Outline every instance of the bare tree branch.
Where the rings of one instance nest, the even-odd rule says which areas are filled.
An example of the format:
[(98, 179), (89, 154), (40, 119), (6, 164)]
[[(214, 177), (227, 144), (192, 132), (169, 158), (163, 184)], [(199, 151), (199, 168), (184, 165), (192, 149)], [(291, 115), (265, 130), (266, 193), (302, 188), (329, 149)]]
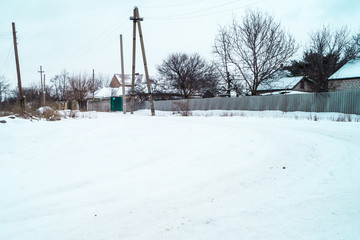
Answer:
[[(252, 95), (256, 95), (258, 86), (262, 83), (267, 81), (271, 81), (272, 76), (281, 68), (281, 64), (283, 64), (293, 56), (297, 49), (294, 38), (289, 34), (282, 30), (280, 23), (276, 22), (273, 17), (264, 12), (248, 10), (245, 16), (240, 23), (235, 18), (229, 28), (220, 28), (219, 35), (223, 38), (217, 38), (215, 41), (214, 51), (220, 58), (225, 59), (230, 63), (235, 74), (245, 83), (248, 90)], [(220, 49), (227, 49), (226, 52)]]

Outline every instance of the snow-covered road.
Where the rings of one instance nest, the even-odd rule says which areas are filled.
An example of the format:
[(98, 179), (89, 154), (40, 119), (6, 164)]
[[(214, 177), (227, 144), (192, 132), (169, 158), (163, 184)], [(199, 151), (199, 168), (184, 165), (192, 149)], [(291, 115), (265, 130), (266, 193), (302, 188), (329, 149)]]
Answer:
[(132, 116), (119, 113), (89, 113), (90, 119), (68, 119), (57, 122), (33, 121), (3, 118), (8, 122), (0, 125), (0, 239), (13, 240), (35, 239), (40, 240), (53, 240), (178, 239), (185, 240), (234, 239), (304, 240), (335, 239), (358, 240), (360, 232), (360, 122), (310, 121), (306, 119), (263, 117), (182, 117), (159, 113), (157, 117), (150, 117), (146, 111)]

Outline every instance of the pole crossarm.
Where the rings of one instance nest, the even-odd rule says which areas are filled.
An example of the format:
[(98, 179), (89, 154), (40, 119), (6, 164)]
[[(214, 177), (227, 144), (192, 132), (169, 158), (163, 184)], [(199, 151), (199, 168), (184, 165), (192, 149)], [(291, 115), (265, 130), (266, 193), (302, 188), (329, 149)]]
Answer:
[(143, 21), (143, 18), (141, 17), (132, 17), (131, 15), (130, 20), (131, 20), (135, 22), (142, 21)]

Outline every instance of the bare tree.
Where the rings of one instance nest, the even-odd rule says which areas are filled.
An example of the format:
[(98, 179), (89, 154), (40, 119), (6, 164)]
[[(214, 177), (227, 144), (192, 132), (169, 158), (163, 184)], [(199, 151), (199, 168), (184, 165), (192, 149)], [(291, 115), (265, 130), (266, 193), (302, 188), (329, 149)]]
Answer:
[(86, 110), (87, 98), (89, 95), (91, 88), (92, 83), (92, 79), (87, 76), (89, 75), (85, 74), (77, 74), (69, 78), (69, 90), (68, 94), (70, 99), (75, 100), (79, 103), (80, 110)]
[(229, 27), (220, 29), (218, 37), (215, 40), (214, 52), (221, 58), (223, 63), (229, 63), (233, 71), (233, 75), (236, 76), (244, 82), (247, 89), (252, 95), (256, 95), (258, 86), (262, 83), (267, 81), (271, 81), (273, 75), (280, 70), (282, 64), (289, 60), (295, 53), (297, 49), (294, 38), (290, 34), (285, 32), (281, 27), (280, 23), (275, 21), (273, 16), (271, 16), (265, 12), (248, 10), (245, 16), (240, 23), (235, 18)]
[(310, 36), (310, 41), (309, 46), (305, 49), (302, 60), (298, 61), (293, 61), (289, 69), (293, 75), (299, 73), (307, 76), (316, 82), (317, 91), (328, 91), (327, 83), (327, 79), (348, 61), (359, 56), (360, 49), (357, 44), (358, 42), (356, 35), (352, 37), (346, 27), (335, 29), (328, 26), (323, 26), (320, 30), (313, 32)]
[(106, 75), (102, 73), (100, 73), (95, 75), (95, 89), (97, 90), (103, 87), (107, 87), (109, 86), (112, 79), (112, 77), (107, 74)]
[(9, 92), (10, 85), (6, 79), (5, 76), (1, 75), (0, 76), (0, 103), (6, 100), (6, 96), (7, 92)]
[[(173, 96), (179, 96), (179, 94), (173, 93), (170, 88), (170, 87), (166, 82), (157, 80), (153, 78), (150, 78), (150, 82), (151, 92), (154, 99), (158, 99), (156, 98), (162, 99), (163, 97), (167, 97), (169, 98)], [(149, 96), (147, 86), (146, 84), (136, 84), (134, 90), (136, 95), (137, 95), (140, 102), (148, 101), (149, 100)]]
[(165, 85), (168, 84), (170, 91), (174, 91), (180, 94), (184, 98), (189, 98), (195, 95), (200, 95), (204, 93), (209, 90), (213, 91), (217, 89), (218, 79), (218, 75), (215, 68), (212, 64), (208, 64), (200, 55), (196, 54), (189, 55), (184, 53), (174, 53), (169, 55), (167, 59), (160, 65), (156, 67), (161, 77), (163, 78)]
[(0, 76), (0, 116), (3, 114), (2, 111), (5, 111), (10, 109), (8, 102), (9, 98), (10, 89), (10, 85), (5, 76), (1, 75)]
[(65, 100), (66, 98), (66, 94), (68, 89), (69, 79), (70, 79), (69, 74), (65, 69), (63, 69), (60, 74), (56, 75), (49, 81), (52, 83), (52, 87), (53, 91), (52, 94), (56, 100)]

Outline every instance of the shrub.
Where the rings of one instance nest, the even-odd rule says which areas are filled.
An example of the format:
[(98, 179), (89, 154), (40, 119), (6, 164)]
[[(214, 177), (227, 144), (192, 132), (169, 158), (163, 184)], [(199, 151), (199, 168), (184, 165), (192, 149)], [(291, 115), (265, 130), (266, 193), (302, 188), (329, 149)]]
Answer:
[(191, 116), (192, 114), (190, 110), (189, 104), (189, 100), (184, 100), (180, 101), (174, 102), (173, 107), (173, 112), (174, 114), (177, 113), (181, 114), (183, 116)]

